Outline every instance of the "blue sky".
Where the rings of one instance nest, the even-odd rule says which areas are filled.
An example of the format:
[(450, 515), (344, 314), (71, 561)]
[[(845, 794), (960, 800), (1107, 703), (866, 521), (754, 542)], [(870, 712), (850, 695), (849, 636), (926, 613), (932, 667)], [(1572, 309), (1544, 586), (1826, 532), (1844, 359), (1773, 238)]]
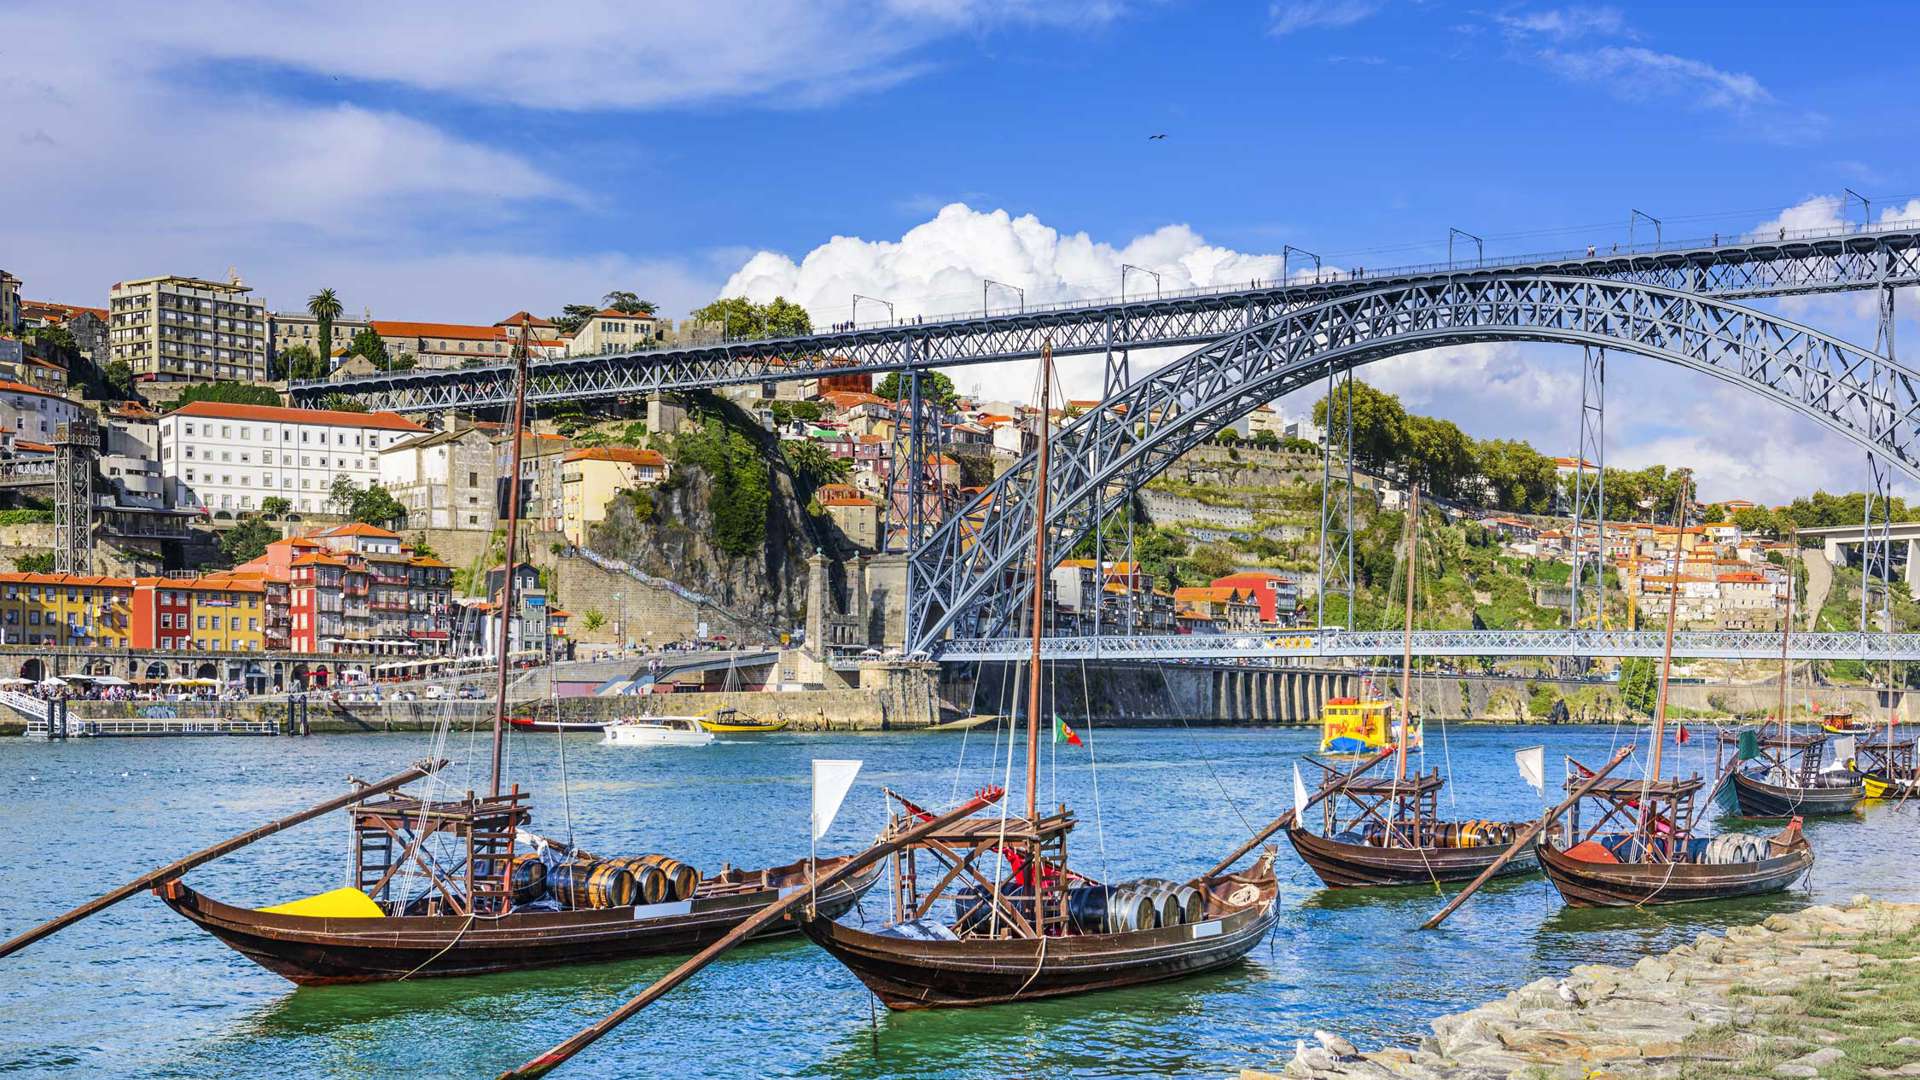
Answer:
[[(27, 295), (99, 304), (113, 279), (154, 273), (243, 274), (279, 309), (326, 285), (377, 317), (486, 321), (630, 287), (678, 315), (724, 288), (789, 292), (832, 321), (855, 290), (928, 312), (964, 307), (984, 276), (1015, 281), (1035, 296), (1111, 294), (1124, 260), (1194, 283), (1255, 274), (1289, 242), (1343, 265), (1382, 266), (1442, 257), (1449, 224), (1486, 236), (1490, 255), (1623, 240), (1631, 207), (1667, 218), (1669, 236), (1746, 232), (1798, 205), (1796, 221), (1833, 219), (1843, 186), (1868, 193), (1878, 214), (1920, 192), (1911, 52), (1871, 43), (1920, 40), (1916, 5), (1487, 5), (1351, 0), (1243, 4), (1077, 0), (882, 0), (876, 3), (380, 4), (350, 0), (311, 13), (220, 2), (155, 21), (130, 4), (84, 3), (5, 6), (9, 40), (0, 43), (0, 197), (10, 218), (0, 265), (27, 281)], [(1621, 464), (1687, 455), (1706, 470), (1708, 493), (1777, 499), (1812, 486), (1855, 484), (1858, 455), (1836, 439), (1741, 394), (1662, 367), (1622, 359), (1614, 411)], [(1383, 363), (1366, 376), (1480, 434), (1569, 442), (1578, 372), (1564, 349), (1494, 346)], [(1792, 315), (1871, 342), (1857, 304), (1794, 305)], [(990, 392), (1023, 393), (1029, 381), (1017, 370), (966, 374)], [(1778, 430), (1765, 452), (1726, 450), (1757, 424)], [(834, 236), (856, 237), (797, 265)]]

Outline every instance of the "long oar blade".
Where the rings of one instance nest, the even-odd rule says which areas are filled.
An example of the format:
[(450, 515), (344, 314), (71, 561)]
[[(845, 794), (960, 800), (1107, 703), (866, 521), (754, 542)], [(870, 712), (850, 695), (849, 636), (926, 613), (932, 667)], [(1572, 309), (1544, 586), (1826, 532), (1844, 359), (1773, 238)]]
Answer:
[(501, 1074), (500, 1080), (526, 1080), (544, 1076), (663, 996), (755, 932), (811, 900), (818, 890), (843, 880), (898, 849), (911, 844), (1001, 799), (1005, 790), (995, 787), (984, 790), (957, 808), (920, 823), (898, 835), (875, 844), (831, 872), (811, 880), (785, 898), (763, 909), (635, 996), (606, 1017), (520, 1067)]
[(446, 760), (422, 761), (405, 771), (226, 840), (143, 875), (108, 893), (14, 937), (0, 945), (0, 959), (159, 883), (181, 876), (189, 870), (247, 845), (296, 825), (379, 794), (392, 790), (444, 767)]

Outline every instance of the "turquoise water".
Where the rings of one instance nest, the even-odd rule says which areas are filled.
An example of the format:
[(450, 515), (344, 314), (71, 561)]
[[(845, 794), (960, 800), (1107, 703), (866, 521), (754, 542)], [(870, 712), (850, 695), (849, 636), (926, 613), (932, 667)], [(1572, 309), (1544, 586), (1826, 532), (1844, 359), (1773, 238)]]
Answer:
[[(864, 988), (826, 955), (797, 938), (739, 949), (577, 1059), (561, 1076), (696, 1075), (878, 1077), (1217, 1075), (1286, 1059), (1296, 1037), (1327, 1027), (1368, 1046), (1418, 1039), (1430, 1020), (1583, 962), (1626, 962), (1713, 929), (1857, 892), (1920, 901), (1915, 809), (1874, 805), (1859, 818), (1809, 824), (1819, 860), (1809, 886), (1759, 901), (1630, 912), (1569, 912), (1537, 877), (1487, 888), (1439, 933), (1413, 930), (1441, 901), (1424, 888), (1372, 894), (1327, 892), (1283, 849), (1280, 925), (1240, 968), (1171, 984), (1029, 1005), (875, 1016)], [(495, 1076), (599, 1017), (675, 964), (671, 958), (560, 971), (376, 986), (294, 989), (142, 895), (0, 963), (0, 1073), (102, 1077)], [(342, 791), (344, 776), (384, 777), (427, 752), (424, 736), (0, 742), (1, 930), (10, 934), (190, 850)], [(946, 735), (820, 735), (743, 738), (693, 750), (621, 750), (575, 735), (565, 744), (574, 834), (605, 852), (669, 851), (708, 869), (726, 860), (749, 868), (805, 855), (810, 757), (857, 757), (867, 763), (822, 851), (852, 851), (880, 828), (883, 784), (926, 803), (942, 803), (987, 781), (994, 734)], [(1090, 741), (1099, 761), (1097, 815), (1088, 749), (1062, 748), (1041, 766), (1043, 793), (1071, 803), (1082, 819), (1072, 843), (1077, 867), (1101, 877), (1190, 876), (1291, 803), (1291, 763), (1314, 742), (1304, 730), (1100, 729)], [(1440, 804), (1448, 816), (1518, 818), (1538, 813), (1538, 798), (1515, 778), (1512, 750), (1544, 742), (1553, 779), (1563, 751), (1597, 765), (1615, 744), (1611, 728), (1465, 728), (1431, 733), (1428, 760), (1456, 777)], [(340, 885), (347, 870), (344, 815), (281, 834), (189, 875), (192, 886), (227, 901), (262, 906)], [(515, 739), (514, 775), (535, 792), (538, 829), (565, 835), (556, 735)], [(1700, 741), (1678, 753), (1682, 768), (1709, 770)], [(451, 757), (478, 761), (484, 748), (454, 735)], [(454, 766), (455, 787), (480, 786), (478, 775)], [(877, 888), (867, 908), (880, 915), (886, 890)]]

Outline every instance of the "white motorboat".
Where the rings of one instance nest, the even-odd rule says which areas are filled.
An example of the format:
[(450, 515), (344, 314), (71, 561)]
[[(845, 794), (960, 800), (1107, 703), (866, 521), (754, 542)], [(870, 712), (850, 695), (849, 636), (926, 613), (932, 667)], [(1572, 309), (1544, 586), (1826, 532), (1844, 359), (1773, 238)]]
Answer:
[(715, 736), (702, 728), (698, 718), (687, 716), (659, 716), (639, 718), (606, 725), (603, 743), (610, 745), (645, 746), (703, 746), (713, 743)]

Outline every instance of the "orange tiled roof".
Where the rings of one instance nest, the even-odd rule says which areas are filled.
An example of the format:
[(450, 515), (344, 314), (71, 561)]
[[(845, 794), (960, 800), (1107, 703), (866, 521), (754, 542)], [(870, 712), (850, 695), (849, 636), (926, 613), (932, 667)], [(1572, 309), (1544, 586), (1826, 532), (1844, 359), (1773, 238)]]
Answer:
[(392, 412), (363, 413), (318, 409), (308, 409), (196, 401), (173, 411), (169, 416), (240, 420), (275, 423), (317, 424), (418, 432), (427, 432), (426, 428)]
[(365, 523), (356, 522), (329, 528), (313, 535), (326, 537), (339, 536), (362, 536), (399, 539), (399, 533)]

